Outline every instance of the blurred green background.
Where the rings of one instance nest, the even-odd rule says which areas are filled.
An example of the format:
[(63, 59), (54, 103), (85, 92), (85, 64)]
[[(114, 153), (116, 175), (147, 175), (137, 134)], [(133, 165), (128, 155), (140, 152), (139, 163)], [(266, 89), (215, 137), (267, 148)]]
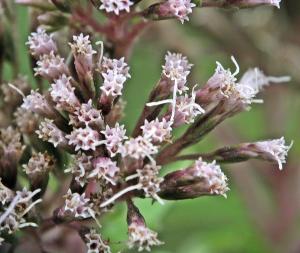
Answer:
[[(148, 200), (140, 200), (136, 201), (150, 228), (159, 232), (159, 238), (166, 244), (151, 252), (158, 253), (177, 253), (258, 252), (300, 252), (299, 213), (299, 167), (300, 136), (299, 132), (300, 114), (300, 70), (300, 45), (300, 14), (299, 1), (285, 0), (281, 10), (264, 7), (250, 10), (232, 11), (203, 9), (195, 10), (189, 23), (182, 25), (174, 20), (160, 22), (152, 26), (137, 43), (130, 60), (132, 78), (126, 83), (125, 98), (127, 102), (125, 122), (129, 133), (132, 130), (150, 91), (159, 78), (164, 55), (168, 50), (185, 54), (194, 65), (190, 80), (191, 85), (197, 83), (201, 86), (214, 73), (216, 59), (226, 66), (234, 68), (229, 57), (234, 54), (240, 64), (242, 71), (246, 71), (248, 67), (258, 66), (270, 75), (292, 75), (293, 81), (287, 84), (268, 87), (261, 96), (266, 102), (262, 105), (254, 105), (251, 111), (243, 113), (227, 121), (216, 129), (209, 137), (186, 152), (206, 152), (228, 144), (285, 136), (288, 141), (294, 140), (294, 145), (290, 153), (289, 161), (284, 171), (278, 172), (276, 165), (260, 162), (251, 162), (244, 164), (227, 165), (222, 167), (230, 179), (230, 189), (227, 199), (220, 197), (207, 197), (177, 202), (167, 202), (163, 207)], [(18, 7), (14, 25), (19, 29), (16, 35), (20, 42), (18, 46), (20, 66), (20, 72), (32, 78), (25, 42), (29, 33), (29, 18), (26, 8)], [(126, 241), (126, 216), (125, 207), (120, 205), (115, 212), (111, 213), (102, 221), (105, 235), (121, 242), (112, 241), (113, 248), (122, 248), (122, 242)], [(162, 173), (188, 166), (188, 161), (169, 165)], [(9, 81), (14, 70), (9, 65), (5, 65), (4, 78)]]

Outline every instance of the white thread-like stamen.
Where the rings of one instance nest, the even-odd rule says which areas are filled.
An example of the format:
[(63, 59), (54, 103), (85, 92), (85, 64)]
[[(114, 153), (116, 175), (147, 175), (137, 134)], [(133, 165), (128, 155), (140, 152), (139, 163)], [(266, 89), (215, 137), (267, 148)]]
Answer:
[(167, 100), (163, 100), (155, 102), (150, 102), (146, 104), (148, 107), (156, 106), (164, 104), (172, 103), (173, 100), (171, 99), (165, 99)]
[(103, 208), (109, 205), (115, 201), (115, 200), (119, 198), (123, 195), (129, 192), (134, 190), (138, 190), (141, 189), (142, 186), (139, 184), (131, 186), (130, 186), (126, 188), (125, 188), (119, 192), (109, 199), (104, 202), (100, 205), (100, 208)]
[(139, 177), (139, 174), (135, 174), (131, 175), (125, 178), (125, 181), (129, 181), (135, 179)]
[(6, 210), (1, 216), (0, 219), (0, 225), (2, 224), (9, 215), (14, 209), (17, 204), (19, 203), (20, 197), (19, 195), (15, 196), (14, 198), (7, 209)]
[(25, 98), (25, 94), (18, 88), (14, 85), (10, 83), (8, 83), (8, 86), (14, 90), (18, 93), (24, 98)]
[(231, 75), (236, 76), (238, 73), (239, 75), (240, 69), (240, 68), (234, 56), (231, 56), (231, 59), (234, 64), (236, 68), (236, 71)]

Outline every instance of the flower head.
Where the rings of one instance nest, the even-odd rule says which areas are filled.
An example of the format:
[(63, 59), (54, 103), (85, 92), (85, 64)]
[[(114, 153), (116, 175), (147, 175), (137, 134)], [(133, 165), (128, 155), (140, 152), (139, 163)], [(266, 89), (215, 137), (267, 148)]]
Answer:
[(104, 123), (101, 111), (94, 108), (92, 104), (92, 100), (90, 99), (87, 103), (83, 103), (78, 107), (76, 109), (72, 115), (70, 115), (70, 124), (71, 124), (77, 127), (82, 126), (95, 127), (97, 128), (102, 127), (103, 123)]
[(19, 107), (14, 114), (15, 118), (15, 122), (21, 133), (28, 134), (32, 134), (38, 128), (39, 118), (37, 114), (23, 108)]
[[(168, 52), (165, 57), (165, 63), (163, 66), (163, 74), (168, 78), (173, 81), (177, 81), (178, 90), (180, 93), (187, 90), (189, 89), (185, 86), (187, 78), (190, 72), (190, 70), (193, 65), (189, 63), (186, 57), (181, 54), (179, 54)], [(173, 90), (173, 87), (171, 87), (171, 90)]]
[(76, 108), (80, 106), (80, 103), (78, 99), (74, 93), (75, 88), (70, 84), (71, 77), (67, 77), (66, 75), (62, 75), (58, 80), (57, 78), (51, 86), (50, 93), (53, 100), (55, 102), (58, 109), (67, 111), (73, 113), (76, 109)]
[(73, 163), (70, 167), (65, 170), (65, 172), (71, 172), (74, 177), (75, 181), (81, 186), (83, 187), (88, 181), (88, 176), (90, 172), (91, 172), (93, 168), (92, 161), (93, 156), (88, 156), (85, 154), (81, 152), (78, 152), (74, 157)]
[(227, 186), (227, 180), (228, 180), (224, 173), (222, 172), (220, 166), (215, 163), (217, 162), (208, 163), (199, 158), (195, 163), (193, 170), (194, 176), (204, 179), (206, 183), (211, 194), (220, 194), (226, 196), (225, 192), (229, 189)]
[(114, 12), (115, 15), (120, 15), (118, 14), (122, 11), (126, 11), (129, 12), (130, 10), (130, 6), (133, 5), (133, 2), (129, 0), (123, 0), (125, 1), (117, 0), (101, 0), (102, 4), (101, 3), (100, 9), (102, 9), (109, 13), (112, 12)]
[(123, 148), (122, 149), (122, 153), (121, 153), (123, 157), (127, 157), (125, 156), (131, 157), (135, 159), (142, 159), (146, 157), (153, 161), (152, 156), (158, 152), (158, 148), (152, 144), (150, 140), (147, 138), (143, 136), (139, 136), (135, 138), (132, 138), (126, 141)]
[(277, 162), (280, 170), (282, 170), (283, 166), (282, 166), (286, 161), (286, 157), (289, 150), (292, 146), (293, 143), (289, 144), (291, 145), (286, 145), (284, 137), (283, 137), (279, 139), (278, 139), (262, 141), (251, 144), (247, 144), (248, 147), (253, 151), (263, 158), (267, 160), (269, 160)]
[[(174, 127), (177, 127), (183, 124), (188, 124), (193, 123), (195, 118), (199, 115), (204, 113), (205, 112), (203, 108), (198, 104), (195, 101), (195, 93), (193, 93), (191, 97), (186, 94), (182, 96), (177, 97), (176, 102), (174, 120)], [(171, 107), (170, 105), (169, 110), (167, 115), (170, 116), (172, 112), (172, 105)]]
[(148, 139), (152, 141), (154, 142), (152, 143), (160, 143), (165, 141), (171, 138), (171, 133), (172, 129), (170, 124), (167, 120), (163, 118), (161, 121), (157, 118), (155, 120), (148, 122), (146, 119), (144, 124), (141, 128), (143, 131), (143, 136)]
[(56, 147), (60, 145), (67, 145), (67, 140), (64, 132), (59, 129), (53, 122), (53, 120), (45, 119), (40, 125), (39, 130), (35, 131), (38, 135), (38, 137), (45, 141), (47, 141), (51, 143)]
[(158, 176), (158, 173), (161, 167), (159, 166), (147, 164), (148, 165), (145, 165), (143, 169), (137, 170), (138, 177), (139, 179), (139, 183), (141, 186), (141, 188), (144, 192), (146, 197), (150, 197), (155, 199), (161, 202), (160, 198), (159, 198), (157, 193), (160, 191), (160, 183), (164, 180)]
[(86, 245), (88, 249), (87, 252), (88, 253), (111, 253), (110, 247), (105, 243), (101, 237), (101, 235), (95, 232), (97, 231), (93, 230), (90, 230), (85, 236)]
[(106, 147), (109, 151), (111, 156), (113, 157), (118, 153), (120, 153), (122, 148), (123, 142), (125, 140), (129, 138), (126, 135), (126, 130), (124, 127), (124, 125), (119, 125), (119, 123), (116, 123), (116, 124), (114, 127), (106, 126), (105, 130), (101, 131), (101, 132), (105, 137), (105, 138), (104, 142)]
[(192, 13), (192, 8), (193, 8), (197, 5), (193, 3), (192, 4), (191, 0), (168, 0), (165, 5), (167, 6), (168, 10), (169, 13), (174, 16), (183, 23), (185, 22), (183, 21), (189, 21), (189, 19), (188, 15)]
[(57, 48), (55, 43), (52, 38), (53, 36), (46, 33), (44, 29), (40, 28), (38, 28), (36, 32), (30, 33), (32, 34), (28, 37), (28, 41), (26, 44), (29, 46), (31, 54), (36, 57), (38, 57), (42, 55), (46, 55), (57, 51)]
[(23, 99), (23, 103), (21, 107), (25, 109), (46, 117), (53, 117), (53, 110), (44, 96), (36, 91), (34, 91), (32, 90), (30, 94)]
[(32, 175), (32, 174), (36, 175), (38, 174), (42, 174), (51, 170), (54, 168), (54, 158), (47, 153), (34, 153), (26, 165), (23, 165), (25, 173), (28, 175)]
[(58, 55), (55, 55), (53, 51), (48, 54), (45, 54), (41, 56), (37, 62), (37, 67), (33, 70), (35, 70), (35, 75), (39, 75), (49, 80), (54, 80), (60, 78), (60, 76), (65, 75), (63, 74), (68, 75), (69, 71), (67, 66), (64, 61), (65, 60)]
[(72, 193), (70, 188), (65, 196), (65, 198), (64, 213), (68, 215), (68, 214), (73, 216), (75, 217), (86, 218), (91, 217), (91, 214), (89, 200), (90, 199), (85, 196), (85, 193), (81, 194), (81, 195), (77, 193)]
[(118, 59), (120, 60), (115, 59), (111, 59), (104, 57), (102, 63), (100, 67), (102, 71), (102, 76), (104, 80), (104, 82), (101, 88), (105, 95), (114, 97), (120, 95), (122, 95), (122, 91), (124, 84), (128, 77), (129, 78), (130, 78), (129, 69), (128, 65), (125, 63), (124, 58)]
[(90, 173), (89, 172), (88, 178), (94, 178), (98, 180), (100, 179), (104, 179), (106, 182), (111, 184), (114, 185), (116, 184), (116, 179), (117, 173), (121, 170), (117, 167), (117, 163), (111, 160), (110, 158), (106, 157), (98, 157), (93, 160), (93, 168)]
[(76, 151), (80, 150), (86, 150), (84, 151), (91, 150), (95, 150), (97, 146), (101, 144), (100, 140), (100, 136), (98, 132), (94, 130), (89, 127), (84, 127), (86, 128), (79, 128), (75, 129), (68, 135), (66, 135), (66, 137), (69, 141), (69, 145), (74, 145)]

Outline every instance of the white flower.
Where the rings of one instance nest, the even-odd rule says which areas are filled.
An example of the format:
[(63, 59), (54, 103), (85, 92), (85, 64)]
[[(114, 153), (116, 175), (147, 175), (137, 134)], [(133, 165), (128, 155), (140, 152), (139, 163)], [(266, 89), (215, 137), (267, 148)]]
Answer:
[[(181, 54), (179, 54), (168, 52), (165, 57), (165, 63), (163, 66), (163, 74), (170, 79), (177, 82), (177, 88), (179, 93), (181, 93), (184, 91), (188, 90), (188, 89), (185, 85), (188, 74), (189, 75), (191, 68), (193, 65), (189, 63), (186, 57)], [(173, 87), (171, 87), (171, 90), (173, 90)]]
[(104, 80), (104, 82), (100, 89), (104, 92), (106, 96), (110, 96), (114, 97), (122, 94), (122, 90), (125, 82), (130, 76), (129, 72), (129, 68), (126, 62), (125, 62), (124, 58), (118, 59), (111, 59), (104, 57), (103, 58), (102, 62), (99, 68), (101, 69), (101, 73)]
[(143, 130), (143, 134), (145, 137), (146, 138), (151, 140), (155, 143), (160, 143), (169, 139), (170, 139), (171, 135), (172, 128), (171, 127), (170, 122), (166, 121), (167, 120), (163, 118), (160, 122), (158, 118), (155, 119), (155, 120), (148, 122), (146, 119), (144, 125), (140, 128)]
[(161, 168), (162, 167), (154, 165), (146, 164), (143, 169), (141, 169), (137, 170), (137, 174), (139, 179), (138, 183), (140, 187), (144, 192), (146, 197), (150, 197), (157, 200), (158, 201), (162, 204), (164, 203), (162, 201), (157, 194), (160, 190), (160, 184), (163, 180), (163, 179), (159, 177), (158, 173)]
[(143, 159), (146, 157), (150, 159), (153, 163), (154, 159), (153, 160), (152, 155), (156, 154), (158, 152), (158, 148), (152, 144), (150, 140), (143, 136), (139, 136), (135, 138), (132, 138), (126, 141), (123, 148), (122, 149), (122, 153), (121, 153), (123, 157), (129, 156), (135, 159)]
[(57, 50), (56, 44), (55, 43), (52, 38), (52, 35), (48, 36), (50, 35), (46, 34), (45, 30), (39, 27), (36, 32), (31, 33), (31, 34), (28, 38), (28, 42), (25, 44), (29, 46), (31, 54), (34, 56), (38, 57), (38, 56), (46, 54), (50, 54), (52, 52), (56, 52)]
[(128, 139), (128, 137), (126, 135), (126, 130), (124, 127), (124, 125), (119, 125), (119, 123), (116, 123), (115, 127), (110, 128), (107, 124), (105, 130), (101, 131), (101, 133), (105, 136), (105, 140), (103, 141), (109, 151), (111, 156), (114, 157), (116, 154), (121, 152), (122, 145), (124, 140)]
[(56, 147), (59, 145), (64, 144), (62, 145), (67, 145), (67, 140), (65, 136), (65, 133), (63, 132), (59, 129), (57, 127), (53, 122), (53, 120), (46, 119), (40, 124), (39, 128), (40, 129), (35, 132), (38, 134), (38, 137), (45, 141), (47, 141), (51, 143)]
[(67, 66), (65, 63), (63, 58), (58, 55), (55, 55), (53, 51), (49, 53), (51, 54), (47, 54), (40, 56), (40, 57), (36, 64), (38, 66), (33, 70), (35, 71), (35, 75), (39, 75), (47, 79), (54, 80), (54, 79), (58, 79), (62, 74), (68, 75), (69, 71)]
[(75, 129), (68, 135), (66, 135), (66, 137), (69, 141), (69, 145), (74, 145), (75, 147), (75, 151), (77, 151), (80, 149), (87, 151), (88, 150), (95, 150), (97, 146), (101, 144), (100, 140), (100, 136), (98, 132), (94, 130), (89, 127), (84, 127), (86, 128), (79, 128)]
[[(199, 105), (195, 102), (195, 93), (193, 92), (191, 97), (190, 97), (186, 94), (182, 96), (177, 97), (176, 102), (175, 112), (174, 119), (174, 127), (181, 126), (179, 125), (193, 123), (196, 117), (201, 114), (205, 113), (204, 109)], [(171, 114), (172, 110), (172, 109), (171, 105), (169, 109), (169, 114)]]
[(93, 168), (89, 174), (88, 177), (89, 178), (103, 179), (109, 183), (112, 183), (110, 184), (115, 185), (116, 183), (116, 177), (117, 173), (121, 170), (117, 167), (117, 163), (111, 160), (110, 158), (106, 157), (98, 157), (93, 160)]
[(100, 110), (95, 109), (92, 104), (92, 100), (90, 99), (87, 103), (83, 103), (78, 107), (76, 109), (73, 115), (70, 115), (70, 124), (71, 124), (77, 127), (81, 126), (98, 127), (102, 127), (103, 123), (103, 118)]
[(75, 155), (73, 164), (63, 172), (69, 172), (73, 174), (75, 181), (79, 183), (82, 188), (88, 181), (88, 175), (93, 168), (92, 165), (92, 156), (88, 156), (85, 154), (80, 152)]
[(134, 5), (133, 4), (133, 2), (129, 0), (123, 0), (125, 1), (117, 0), (101, 0), (102, 4), (101, 3), (100, 9), (104, 9), (105, 11), (109, 13), (109, 12), (113, 12), (116, 14), (114, 15), (119, 15), (120, 12), (125, 10), (125, 11), (129, 12), (130, 10), (130, 6)]
[(226, 191), (230, 190), (227, 186), (227, 182), (228, 180), (224, 173), (222, 171), (219, 165), (217, 165), (215, 161), (208, 163), (202, 160), (202, 158), (199, 158), (195, 163), (193, 167), (193, 173), (195, 177), (203, 178), (206, 181), (204, 181), (207, 185), (208, 189), (210, 190), (211, 194), (218, 194), (226, 196)]
[(151, 247), (156, 246), (162, 245), (163, 243), (157, 239), (158, 234), (155, 232), (146, 227), (144, 223), (134, 222), (132, 222), (128, 227), (128, 236), (129, 234), (128, 247), (132, 248), (136, 247), (139, 252), (144, 250), (151, 251)]
[(272, 160), (277, 162), (280, 170), (283, 168), (282, 164), (286, 163), (286, 160), (287, 154), (293, 143), (291, 143), (288, 147), (285, 143), (285, 140), (283, 136), (282, 138), (278, 139), (263, 141), (258, 142), (254, 143), (256, 150), (265, 158), (269, 160)]
[(95, 230), (90, 230), (90, 232), (89, 233), (85, 235), (86, 241), (86, 245), (88, 249), (87, 253), (111, 253), (110, 247), (106, 244), (98, 233), (97, 234)]
[(82, 78), (86, 76), (93, 68), (93, 55), (97, 53), (96, 52), (92, 47), (91, 42), (88, 35), (84, 36), (81, 32), (81, 34), (77, 36), (75, 34), (73, 37), (73, 43), (69, 43), (69, 46), (70, 44), (75, 59), (74, 63), (75, 63), (76, 70), (79, 76), (79, 78)]
[(65, 196), (65, 199), (64, 212), (68, 213), (74, 216), (74, 217), (87, 218), (91, 217), (91, 211), (90, 207), (89, 200), (90, 199), (86, 198), (85, 193), (81, 194), (81, 195), (77, 193), (72, 193), (70, 188)]
[(192, 4), (191, 0), (168, 0), (166, 4), (168, 7), (168, 11), (183, 23), (185, 22), (183, 21), (189, 21), (189, 19), (188, 15), (192, 13), (192, 8), (193, 8), (197, 5), (193, 3)]
[(44, 116), (46, 116), (53, 115), (53, 111), (51, 107), (44, 96), (36, 91), (34, 91), (32, 90), (30, 94), (23, 99), (23, 103), (20, 107), (41, 115)]
[(66, 75), (62, 75), (59, 79), (55, 80), (55, 81), (51, 86), (50, 93), (53, 100), (57, 105), (57, 109), (65, 110), (72, 113), (76, 108), (80, 106), (80, 103), (78, 99), (74, 93), (75, 88), (73, 87), (72, 86), (70, 81), (72, 77), (67, 77)]
[(73, 37), (73, 43), (69, 43), (73, 52), (76, 54), (88, 55), (92, 55), (96, 53), (96, 51), (92, 49), (90, 38), (89, 40), (89, 35), (84, 36), (82, 33), (81, 34), (77, 36), (75, 34)]
[(34, 153), (26, 165), (23, 165), (25, 173), (28, 175), (43, 173), (44, 173), (53, 169), (54, 167), (54, 158), (47, 153), (48, 152), (42, 153), (38, 152), (40, 153)]

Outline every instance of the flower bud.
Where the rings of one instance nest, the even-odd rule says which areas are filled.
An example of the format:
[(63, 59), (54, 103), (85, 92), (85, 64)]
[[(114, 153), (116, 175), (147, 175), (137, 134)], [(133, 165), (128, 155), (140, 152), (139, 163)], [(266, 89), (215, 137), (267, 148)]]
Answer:
[(54, 169), (54, 158), (51, 156), (46, 152), (47, 153), (34, 153), (26, 165), (23, 165), (24, 170), (29, 179), (31, 186), (31, 190), (34, 190), (40, 188), (42, 192), (43, 193), (46, 188), (48, 183), (49, 173), (50, 171)]
[(146, 225), (145, 221), (143, 217), (136, 206), (130, 201), (128, 201), (127, 204), (128, 210), (127, 214), (128, 232), (129, 238), (128, 243), (128, 247), (131, 248), (137, 248), (138, 252), (145, 250), (150, 251), (152, 246), (157, 246), (163, 244), (162, 242), (157, 239), (157, 233), (149, 229)]
[(17, 126), (21, 133), (29, 135), (33, 134), (37, 129), (38, 127), (39, 122), (39, 118), (37, 114), (20, 107), (19, 107), (14, 114), (15, 118), (15, 122)]
[(64, 148), (68, 146), (68, 142), (66, 138), (65, 133), (58, 128), (53, 122), (52, 120), (46, 119), (40, 124), (39, 130), (38, 130), (35, 132), (39, 135), (37, 136), (44, 141), (47, 141), (53, 144), (55, 148), (56, 147), (60, 147)]
[(30, 94), (23, 99), (23, 105), (20, 107), (33, 112), (43, 117), (55, 119), (57, 118), (57, 112), (55, 112), (55, 111), (46, 99), (45, 96), (37, 92), (32, 90)]
[(23, 153), (24, 147), (21, 142), (21, 136), (19, 132), (11, 127), (6, 128), (8, 129), (0, 129), (0, 176), (2, 179), (3, 184), (11, 188), (15, 186), (17, 175), (17, 169), (18, 163)]
[(159, 192), (159, 196), (165, 199), (175, 200), (180, 199), (185, 199), (196, 198), (205, 195), (221, 195), (226, 196), (226, 192), (230, 189), (227, 186), (227, 178), (221, 170), (219, 165), (216, 164), (215, 161), (211, 163), (204, 162), (200, 157), (192, 167), (185, 169), (169, 173), (164, 177), (164, 181), (160, 184), (161, 191)]

